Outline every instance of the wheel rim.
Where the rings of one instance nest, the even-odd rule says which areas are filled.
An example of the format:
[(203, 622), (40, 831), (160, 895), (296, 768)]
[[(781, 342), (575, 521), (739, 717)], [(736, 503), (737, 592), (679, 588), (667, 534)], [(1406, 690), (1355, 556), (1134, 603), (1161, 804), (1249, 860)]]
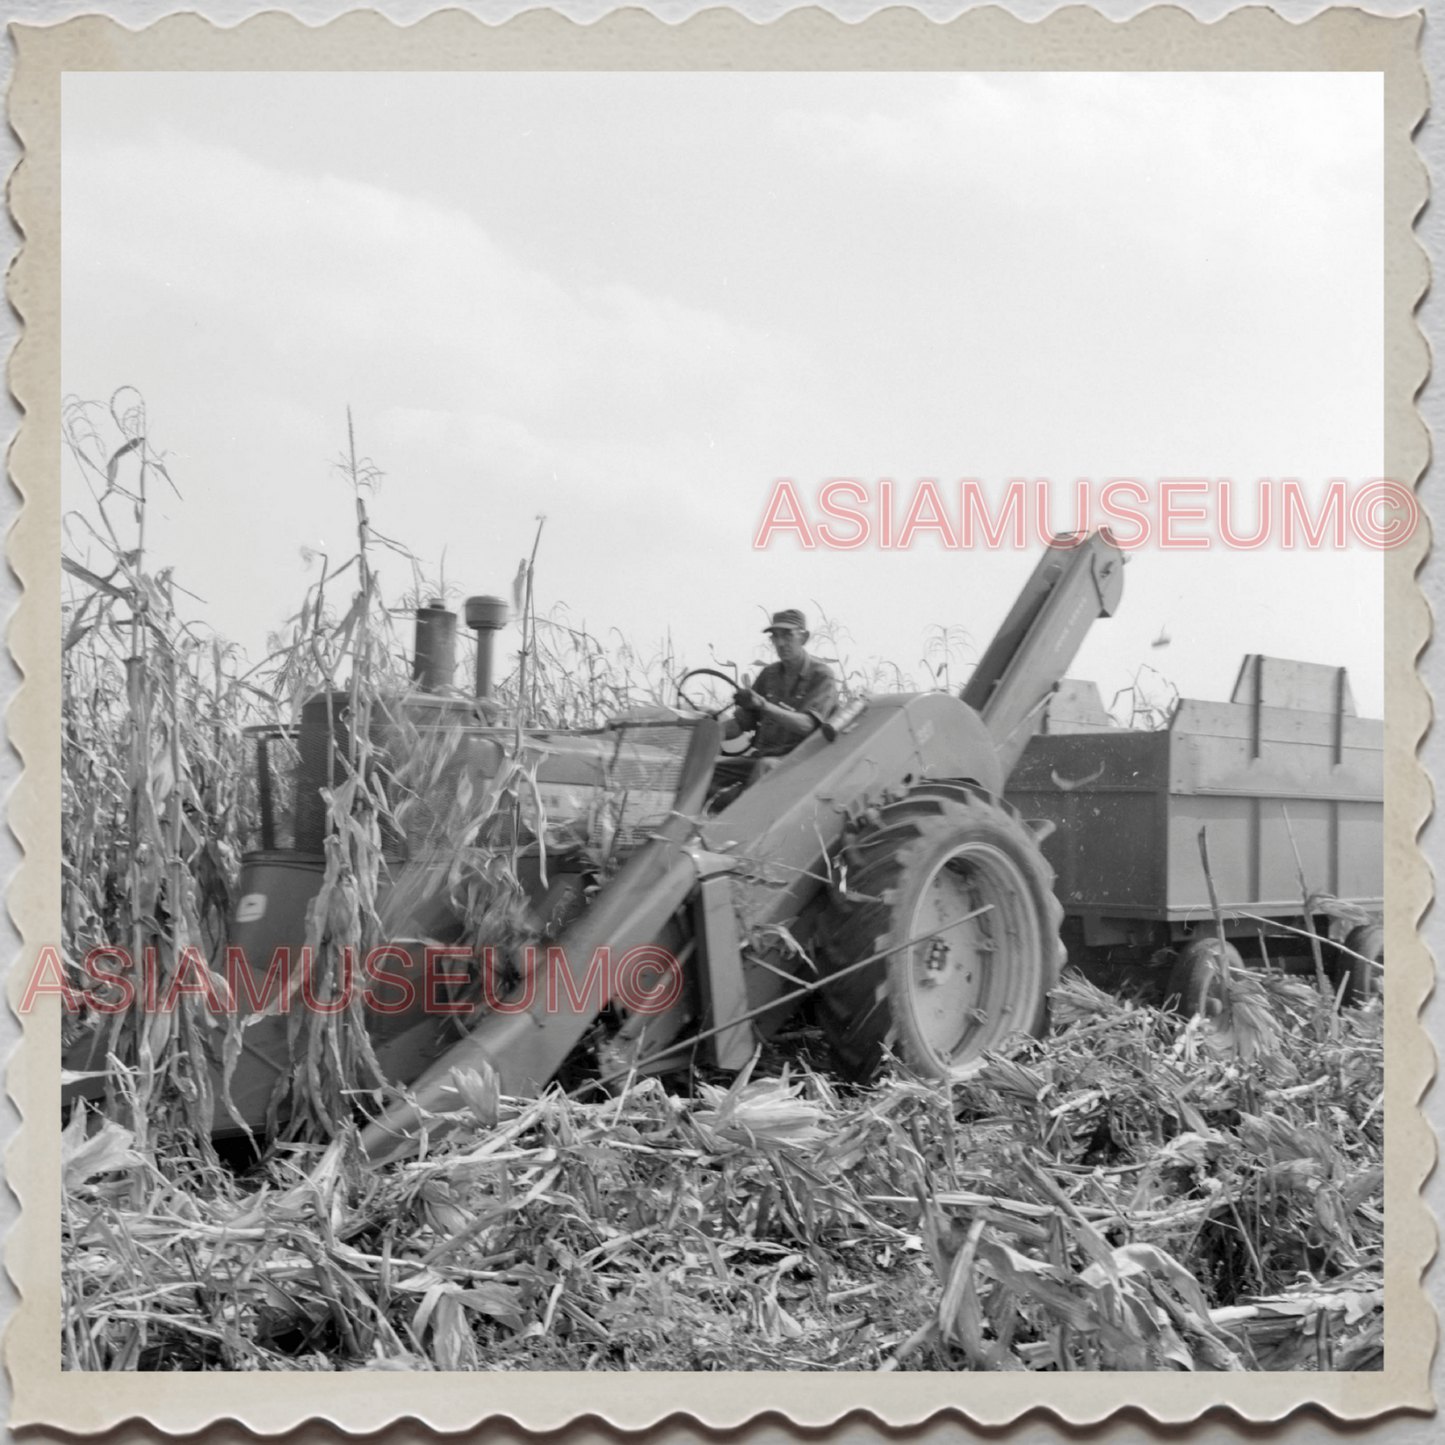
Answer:
[[(1012, 1031), (1029, 1028), (1036, 1012), (1041, 953), (1041, 930), (1026, 875), (1009, 855), (989, 843), (964, 843), (940, 860), (925, 880), (909, 919), (908, 937), (935, 933), (902, 953), (903, 1004), (911, 1013), (915, 1033), (938, 1071), (952, 1075), (978, 1061), (982, 1053)], [(978, 915), (934, 933), (970, 912)]]

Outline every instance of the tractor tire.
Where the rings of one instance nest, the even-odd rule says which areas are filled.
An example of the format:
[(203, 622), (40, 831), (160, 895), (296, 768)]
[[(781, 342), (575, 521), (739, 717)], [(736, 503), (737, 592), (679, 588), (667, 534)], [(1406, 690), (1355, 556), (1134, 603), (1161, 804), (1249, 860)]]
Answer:
[(1345, 939), (1345, 947), (1362, 958), (1339, 953), (1332, 962), (1330, 973), (1331, 982), (1337, 993), (1343, 981), (1345, 987), (1340, 995), (1341, 1007), (1358, 1007), (1382, 992), (1382, 971), (1364, 960), (1370, 959), (1383, 966), (1384, 958), (1384, 933), (1382, 925), (1371, 923), (1354, 928)]
[[(848, 897), (835, 896), (819, 926), (819, 963), (825, 974), (847, 968), (877, 953), (883, 955), (819, 991), (816, 1012), (840, 1073), (859, 1083), (873, 1078), (888, 1047), (917, 1075), (943, 1081), (965, 1077), (976, 1069), (984, 1053), (1015, 1032), (1041, 1032), (1046, 1022), (1049, 992), (1056, 986), (1065, 955), (1059, 935), (1063, 914), (1052, 888), (1053, 874), (1028, 827), (1012, 809), (983, 792), (957, 785), (931, 783), (870, 814), (844, 844)], [(984, 907), (989, 911), (906, 948), (898, 946)]]
[[(1187, 1017), (1202, 1015), (1211, 1019), (1223, 1013), (1225, 1005), (1216, 961), (1219, 956), (1220, 943), (1217, 938), (1198, 938), (1186, 945), (1173, 965), (1165, 991), (1165, 1007), (1173, 1009)], [(1225, 959), (1231, 968), (1243, 967), (1242, 957), (1232, 944), (1224, 943)]]

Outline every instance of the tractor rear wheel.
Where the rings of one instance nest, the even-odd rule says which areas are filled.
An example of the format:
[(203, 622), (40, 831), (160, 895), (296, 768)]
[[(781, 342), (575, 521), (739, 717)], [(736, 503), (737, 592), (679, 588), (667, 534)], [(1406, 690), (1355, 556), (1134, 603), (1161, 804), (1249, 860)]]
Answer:
[(965, 1077), (1011, 1033), (1041, 1031), (1046, 1019), (1048, 994), (1057, 982), (1064, 955), (1059, 933), (1063, 912), (1052, 891), (1052, 872), (1027, 825), (1013, 810), (984, 793), (953, 784), (926, 785), (871, 816), (850, 838), (843, 851), (849, 897), (835, 898), (820, 926), (820, 967), (835, 973), (876, 954), (884, 955), (819, 991), (817, 1013), (841, 1073), (859, 1082), (872, 1078), (889, 1047), (918, 1075), (942, 1081)]

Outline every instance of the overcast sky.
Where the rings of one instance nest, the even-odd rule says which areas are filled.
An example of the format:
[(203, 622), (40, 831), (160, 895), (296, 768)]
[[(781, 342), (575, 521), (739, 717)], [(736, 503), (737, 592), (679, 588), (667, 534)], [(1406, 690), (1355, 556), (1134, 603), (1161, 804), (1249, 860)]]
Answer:
[[(1382, 470), (1382, 97), (1378, 75), (219, 75), (68, 73), (63, 88), (63, 389), (87, 398), (137, 386), (184, 500), (158, 499), (148, 546), (201, 599), (194, 612), (257, 657), (311, 582), (302, 547), (349, 555), (351, 497), (332, 469), (352, 406), (360, 449), (385, 472), (373, 519), (466, 593), (505, 592), (544, 512), (537, 595), (602, 635), (616, 627), (645, 653), (666, 630), (690, 661), (761, 659), (764, 612), (795, 605), (840, 623), (849, 662), (887, 658), (918, 678), (932, 628), (960, 626), (980, 653), (1038, 554), (947, 551), (927, 537), (906, 553), (750, 546), (773, 483), (790, 477), (809, 498), (827, 478), (891, 479), (905, 498), (919, 479), (1053, 480), (1061, 502), (1077, 478), (1214, 478), (1366, 481)], [(1073, 671), (1114, 693), (1146, 662), (1191, 696), (1225, 697), (1246, 651), (1348, 665), (1362, 713), (1381, 713), (1381, 554), (1355, 546), (1343, 552), (1136, 553), (1118, 618), (1096, 625)], [(404, 566), (381, 562), (393, 596), (412, 584)]]

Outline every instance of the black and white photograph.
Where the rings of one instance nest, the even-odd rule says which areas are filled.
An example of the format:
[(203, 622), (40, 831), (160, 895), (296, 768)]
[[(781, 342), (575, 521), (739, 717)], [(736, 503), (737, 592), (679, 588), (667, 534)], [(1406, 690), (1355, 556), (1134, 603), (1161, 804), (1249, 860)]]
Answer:
[(1412, 480), (1387, 475), (1384, 83), (1378, 71), (935, 71), (67, 71), (61, 85), (60, 935), (36, 955), (20, 1006), (61, 1016), (61, 1370), (68, 1372), (1128, 1372), (1341, 1374), (1385, 1369), (1386, 563), (1423, 525)]

